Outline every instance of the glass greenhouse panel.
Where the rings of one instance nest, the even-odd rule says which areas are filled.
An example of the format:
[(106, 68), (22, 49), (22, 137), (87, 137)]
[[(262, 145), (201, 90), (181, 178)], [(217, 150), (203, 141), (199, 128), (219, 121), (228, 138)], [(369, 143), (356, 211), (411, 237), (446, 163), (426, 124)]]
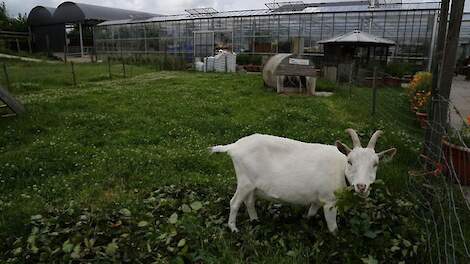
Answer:
[(395, 41), (398, 45), (390, 50), (394, 58), (421, 60), (425, 63), (429, 58), (433, 36), (435, 29), (435, 17), (438, 11), (437, 7), (421, 10), (416, 7), (408, 10), (395, 9), (383, 10), (379, 9), (375, 10), (358, 8), (351, 10), (338, 8), (334, 9), (311, 8), (303, 12), (290, 12), (278, 13), (267, 10), (230, 12), (218, 13), (216, 17), (204, 17), (178, 16), (158, 17), (140, 22), (132, 21), (119, 23), (105, 22), (95, 28), (95, 44), (98, 54), (105, 54), (112, 53), (129, 55), (146, 53), (188, 55), (199, 57), (213, 55), (217, 49), (223, 49), (232, 50), (238, 53), (259, 54), (272, 54), (292, 51), (291, 42), (294, 37), (302, 37), (304, 41), (304, 52), (308, 54), (317, 54), (322, 52), (322, 46), (316, 42), (358, 29), (382, 37)]

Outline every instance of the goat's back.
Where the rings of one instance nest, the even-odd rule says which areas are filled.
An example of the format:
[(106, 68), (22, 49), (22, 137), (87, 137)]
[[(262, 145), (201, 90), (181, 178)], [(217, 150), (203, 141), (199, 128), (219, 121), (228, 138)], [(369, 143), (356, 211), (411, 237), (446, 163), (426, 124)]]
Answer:
[(233, 160), (238, 180), (247, 183), (254, 184), (260, 191), (268, 196), (294, 203), (306, 203), (305, 199), (320, 199), (325, 196), (329, 197), (338, 189), (345, 186), (344, 172), (347, 161), (346, 156), (339, 152), (335, 146), (319, 144), (306, 143), (290, 139), (267, 135), (255, 134), (243, 138), (232, 144), (227, 146), (227, 151)]

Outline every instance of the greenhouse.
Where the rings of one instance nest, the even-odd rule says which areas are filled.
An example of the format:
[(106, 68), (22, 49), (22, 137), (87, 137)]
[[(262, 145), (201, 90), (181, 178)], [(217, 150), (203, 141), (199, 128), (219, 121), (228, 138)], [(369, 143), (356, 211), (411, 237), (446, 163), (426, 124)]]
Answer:
[(393, 40), (397, 45), (391, 48), (388, 55), (395, 60), (404, 60), (423, 65), (429, 65), (432, 52), (432, 46), (437, 34), (439, 2), (407, 3), (400, 1), (385, 1), (359, 1), (307, 4), (302, 2), (276, 3), (266, 4), (267, 9), (261, 10), (230, 11), (220, 12), (212, 8), (186, 9), (186, 14), (169, 16), (159, 16), (148, 19), (133, 19), (104, 22), (95, 27), (95, 46), (99, 55), (166, 54), (180, 56), (186, 60), (211, 55), (218, 49), (230, 50), (239, 53), (266, 55), (291, 51), (292, 38), (302, 38), (304, 42), (304, 54), (321, 55), (323, 51), (318, 41), (357, 29), (378, 36)]

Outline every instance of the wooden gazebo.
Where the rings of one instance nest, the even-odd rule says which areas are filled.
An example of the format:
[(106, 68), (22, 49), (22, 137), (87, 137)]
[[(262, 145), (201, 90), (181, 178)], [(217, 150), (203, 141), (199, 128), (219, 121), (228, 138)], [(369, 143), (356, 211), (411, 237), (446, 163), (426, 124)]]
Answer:
[(318, 43), (324, 45), (324, 65), (323, 70), (326, 78), (332, 81), (350, 81), (353, 75), (357, 75), (359, 68), (367, 67), (373, 64), (380, 64), (384, 65), (387, 63), (388, 59), (389, 48), (395, 45), (395, 42), (390, 40), (357, 30), (347, 33), (328, 39), (319, 41)]

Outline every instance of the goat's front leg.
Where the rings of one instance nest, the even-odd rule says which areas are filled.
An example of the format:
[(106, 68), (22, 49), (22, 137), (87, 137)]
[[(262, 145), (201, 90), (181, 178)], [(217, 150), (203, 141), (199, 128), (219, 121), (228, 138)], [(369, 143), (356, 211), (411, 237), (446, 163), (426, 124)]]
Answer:
[(336, 233), (338, 228), (337, 225), (336, 219), (337, 215), (337, 211), (336, 204), (334, 203), (328, 203), (323, 206), (323, 208), (324, 214), (327, 225), (330, 232), (335, 234)]
[(317, 212), (321, 206), (320, 205), (316, 203), (312, 203), (309, 208), (308, 212), (306, 216), (306, 218), (310, 218), (316, 215)]

